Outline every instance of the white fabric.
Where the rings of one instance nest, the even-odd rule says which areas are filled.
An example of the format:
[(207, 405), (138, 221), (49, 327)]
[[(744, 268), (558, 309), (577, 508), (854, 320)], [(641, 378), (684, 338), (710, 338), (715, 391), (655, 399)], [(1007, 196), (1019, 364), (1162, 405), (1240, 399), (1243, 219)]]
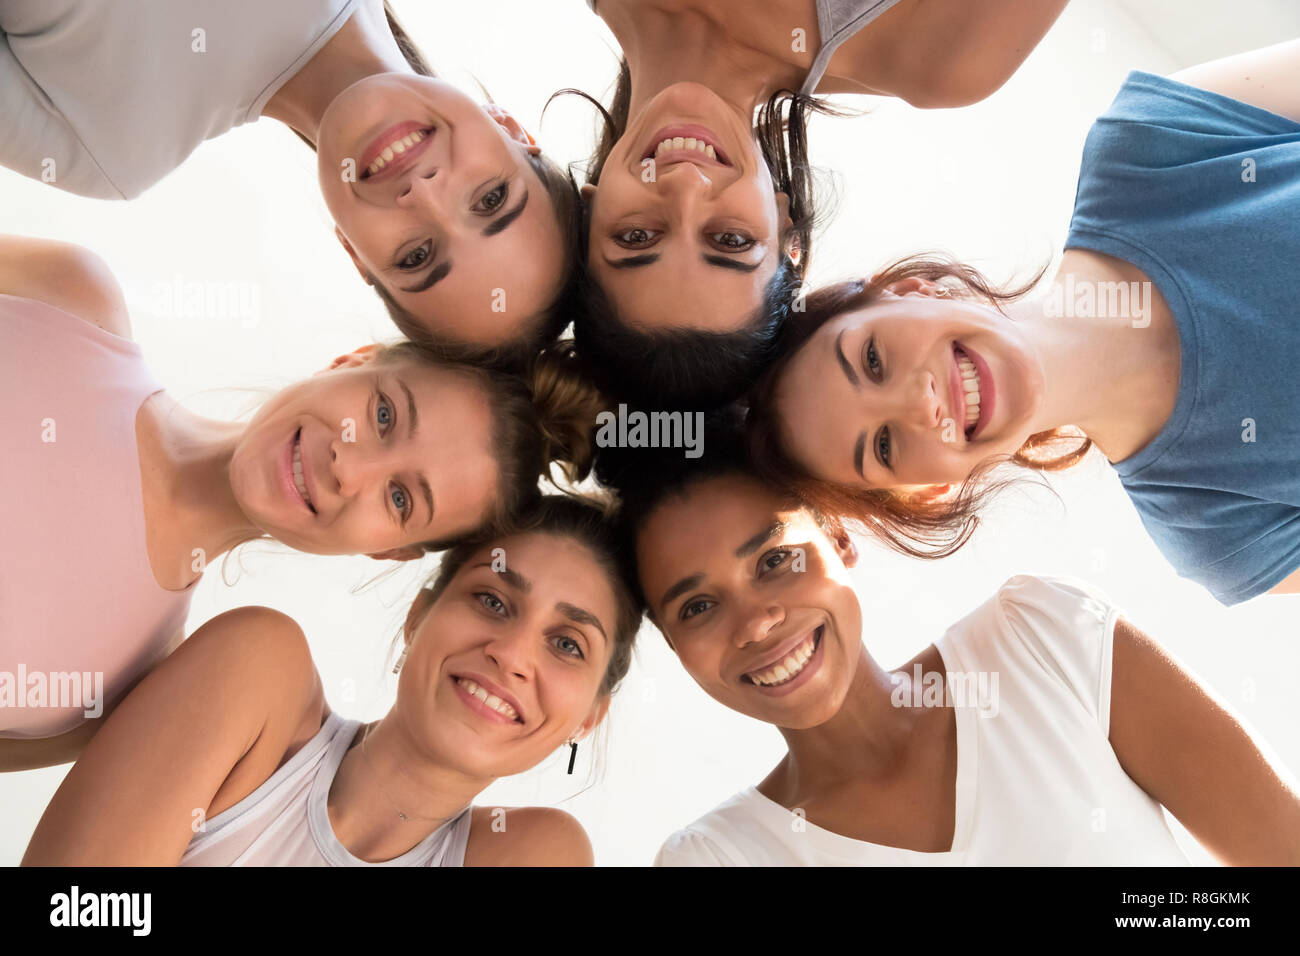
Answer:
[(93, 198), (134, 198), (178, 166), (200, 143), (259, 117), (267, 101), (348, 21), (360, 0), (0, 0), (0, 163), (30, 177), (44, 180), (59, 188)]
[(471, 823), (471, 807), (438, 829), (404, 855), (381, 863), (371, 863), (353, 856), (336, 837), (329, 822), (326, 803), (333, 777), (362, 724), (330, 713), (318, 733), (254, 792), (206, 822), (204, 829), (193, 838), (181, 860), (183, 866), (462, 866)]
[(878, 845), (845, 837), (802, 820), (750, 786), (667, 839), (656, 858), (656, 866), (749, 865), (828, 866), (867, 865), (1187, 865), (1158, 804), (1125, 773), (1108, 741), (1114, 623), (1120, 612), (1088, 584), (1065, 578), (1016, 576), (993, 597), (949, 629), (936, 644), (949, 674), (984, 673), (998, 676), (997, 695), (978, 706), (956, 706), (957, 735), (956, 826), (950, 851), (929, 853)]

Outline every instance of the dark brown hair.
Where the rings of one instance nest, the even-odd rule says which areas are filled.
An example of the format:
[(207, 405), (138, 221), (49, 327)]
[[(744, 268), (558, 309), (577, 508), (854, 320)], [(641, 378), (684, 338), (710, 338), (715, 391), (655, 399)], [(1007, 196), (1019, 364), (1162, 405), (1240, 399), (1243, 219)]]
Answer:
[[(493, 424), (491, 443), (499, 471), (497, 503), (480, 530), (487, 535), (514, 524), (518, 516), (535, 506), (541, 497), (539, 479), (555, 480), (553, 468), (557, 465), (565, 481), (576, 483), (589, 474), (594, 454), (593, 429), (597, 414), (604, 408), (604, 400), (578, 368), (571, 341), (555, 343), (534, 356), (527, 368), (516, 374), (450, 361), (410, 341), (381, 346), (374, 361), (384, 364), (405, 361), (425, 363), (454, 371), (477, 383), (489, 398)], [(443, 551), (455, 541), (424, 542), (424, 551)]]
[(841, 314), (870, 306), (891, 284), (914, 277), (937, 283), (946, 294), (977, 299), (998, 308), (1028, 293), (1044, 274), (1046, 266), (1027, 282), (1012, 289), (1000, 289), (974, 268), (937, 253), (901, 258), (870, 278), (842, 282), (814, 291), (786, 325), (776, 346), (778, 356), (748, 397), (747, 423), (750, 455), (757, 472), (766, 479), (789, 488), (817, 510), (857, 524), (898, 551), (915, 557), (938, 558), (952, 554), (968, 541), (979, 523), (978, 513), (996, 494), (1015, 483), (1015, 479), (993, 477), (998, 465), (1008, 462), (1040, 471), (1059, 471), (1080, 462), (1091, 448), (1091, 441), (1077, 429), (1063, 428), (1032, 435), (1013, 456), (987, 461), (972, 472), (952, 496), (929, 497), (887, 488), (863, 489), (817, 480), (786, 453), (774, 402), (776, 388), (792, 357), (822, 325)]
[[(617, 550), (615, 533), (608, 504), (598, 500), (569, 495), (547, 495), (541, 497), (527, 512), (516, 517), (509, 525), (462, 539), (446, 552), (426, 589), (430, 591), (429, 604), (436, 602), (467, 561), (485, 547), (510, 536), (537, 533), (572, 539), (587, 548), (605, 573), (615, 597), (617, 615), (610, 638), (613, 644), (610, 660), (602, 681), (601, 694), (612, 695), (629, 669), (636, 636), (641, 620), (641, 609), (624, 574)], [(408, 631), (417, 623), (407, 619)]]

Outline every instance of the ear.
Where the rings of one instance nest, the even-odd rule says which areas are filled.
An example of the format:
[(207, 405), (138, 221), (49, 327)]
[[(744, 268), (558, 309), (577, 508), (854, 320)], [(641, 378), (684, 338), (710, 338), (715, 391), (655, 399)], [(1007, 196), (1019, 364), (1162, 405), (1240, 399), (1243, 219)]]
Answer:
[(841, 529), (834, 538), (834, 546), (846, 568), (854, 568), (858, 562), (859, 554), (856, 545), (846, 531)]
[(409, 645), (421, 621), (433, 603), (433, 590), (428, 587), (422, 587), (409, 609), (404, 622), (403, 631), (404, 642)]
[(927, 296), (936, 296), (940, 287), (936, 282), (920, 277), (910, 277), (889, 284), (884, 290), (897, 296), (901, 296), (911, 293), (915, 293)]
[(424, 551), (416, 546), (406, 546), (368, 555), (371, 558), (377, 560), (385, 560), (408, 561), (418, 559), (424, 555)]
[(535, 138), (523, 128), (521, 124), (506, 110), (494, 103), (488, 103), (481, 108), (499, 125), (505, 130), (510, 138), (526, 146), (529, 153), (533, 155), (541, 154), (541, 147), (537, 145)]
[(362, 262), (347, 238), (336, 224), (335, 231), (336, 236), (348, 254), (358, 272), (366, 283), (373, 286), (374, 282), (368, 270)]
[(916, 486), (907, 492), (909, 497), (918, 502), (928, 504), (939, 500), (949, 495), (954, 487), (949, 483), (929, 485)]
[(377, 344), (367, 344), (359, 347), (350, 353), (336, 357), (325, 369), (319, 370), (315, 375), (341, 368), (353, 368), (365, 365), (374, 359), (379, 347)]
[(578, 740), (585, 739), (603, 720), (607, 714), (611, 701), (610, 695), (602, 693), (593, 706), (587, 717), (579, 727)]
[(584, 201), (588, 203), (592, 202), (597, 192), (597, 187), (591, 183), (584, 183), (579, 190), (581, 196)]

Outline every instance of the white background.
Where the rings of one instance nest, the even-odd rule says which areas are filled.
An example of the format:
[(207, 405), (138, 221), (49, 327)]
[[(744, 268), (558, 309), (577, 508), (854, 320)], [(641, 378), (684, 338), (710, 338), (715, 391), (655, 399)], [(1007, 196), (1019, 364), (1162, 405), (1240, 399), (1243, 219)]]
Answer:
[[(1160, 73), (1300, 35), (1300, 9), (1289, 0), (1075, 0), (1015, 77), (988, 101), (964, 110), (921, 112), (896, 102), (856, 99), (870, 114), (853, 120), (816, 119), (812, 132), (813, 160), (837, 172), (838, 211), (815, 245), (812, 279), (817, 283), (873, 270), (894, 255), (941, 247), (974, 262), (998, 279), (1024, 275), (1058, 253), (1066, 231), (1083, 138), (1132, 67)], [(0, 230), (84, 243), (107, 259), (128, 292), (136, 337), (161, 381), (200, 412), (236, 416), (257, 399), (230, 387), (275, 387), (310, 373), (357, 345), (396, 334), (336, 241), (317, 188), (313, 155), (284, 128), (268, 119), (205, 144), (176, 172), (133, 203), (99, 202), (71, 196), (0, 169)], [(1229, 611), (1197, 586), (1176, 577), (1146, 536), (1115, 476), (1095, 461), (1053, 481), (1061, 501), (1044, 491), (1014, 495), (997, 508), (973, 543), (949, 561), (921, 564), (867, 545), (857, 572), (868, 650), (886, 667), (904, 662), (1016, 572), (1077, 574), (1107, 591), (1137, 625), (1156, 636), (1248, 721), (1293, 773), (1300, 772), (1300, 597), (1264, 597)], [(565, 776), (566, 750), (526, 775), (497, 782), (478, 801), (487, 805), (557, 804), (584, 822), (602, 864), (648, 864), (663, 838), (768, 771), (784, 750), (779, 733), (716, 705), (686, 677), (656, 631), (645, 627), (634, 665), (611, 711), (604, 748), (581, 747), (578, 774)], [(475, 77), (561, 160), (584, 159), (592, 141), (593, 113), (577, 101), (557, 104), (538, 122), (549, 93), (572, 85), (602, 95), (615, 75), (614, 40), (580, 0), (498, 0), (438, 4), (396, 0), (398, 13), (441, 74), (473, 92)], [(381, 715), (392, 702), (389, 648), (414, 589), (433, 564), (403, 567), (360, 594), (355, 591), (384, 567), (366, 558), (317, 558), (256, 544), (228, 563), (229, 587), (215, 566), (197, 588), (187, 630), (230, 607), (264, 603), (295, 616), (309, 636), (332, 709), (367, 720)], [(63, 768), (0, 776), (0, 864), (17, 863)], [(258, 319), (166, 314), (157, 292), (179, 280), (238, 284), (258, 298)], [(69, 588), (75, 581), (85, 557), (68, 555)], [(1209, 858), (1188, 839), (1193, 860)]]

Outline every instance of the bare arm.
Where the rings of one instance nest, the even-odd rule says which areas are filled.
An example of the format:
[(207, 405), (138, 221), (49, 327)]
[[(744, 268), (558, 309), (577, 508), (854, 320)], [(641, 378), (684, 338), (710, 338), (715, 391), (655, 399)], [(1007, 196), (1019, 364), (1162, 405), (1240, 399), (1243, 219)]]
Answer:
[(192, 839), (195, 810), (210, 816), (242, 799), (272, 774), (294, 742), (300, 743), (305, 715), (324, 701), (302, 632), (290, 618), (266, 608), (238, 608), (210, 620), (138, 685), (96, 734), (55, 795), (37, 827), (23, 861), (24, 865), (175, 865)]
[(1298, 569), (1270, 590), (1268, 593), (1273, 594), (1293, 594), (1300, 593), (1300, 569)]
[[(477, 807), (472, 811), (473, 819), (465, 856), (465, 866), (593, 866), (594, 856), (590, 841), (583, 827), (573, 816), (561, 810), (547, 807), (528, 807), (506, 808)], [(504, 812), (504, 829), (492, 826)]]
[(81, 318), (115, 335), (131, 339), (131, 330), (125, 299), (118, 283), (102, 259), (87, 249), (69, 243), (0, 234), (0, 293), (41, 301)]
[(1217, 93), (1300, 122), (1300, 38), (1220, 59), (1173, 74), (1171, 78), (1186, 84)]
[(1300, 788), (1293, 777), (1270, 758), (1226, 706), (1210, 694), (1158, 644), (1121, 617), (1115, 626), (1110, 731), (1110, 741), (1125, 772), (1152, 797), (1164, 805), (1220, 861), (1234, 865), (1300, 865)]

